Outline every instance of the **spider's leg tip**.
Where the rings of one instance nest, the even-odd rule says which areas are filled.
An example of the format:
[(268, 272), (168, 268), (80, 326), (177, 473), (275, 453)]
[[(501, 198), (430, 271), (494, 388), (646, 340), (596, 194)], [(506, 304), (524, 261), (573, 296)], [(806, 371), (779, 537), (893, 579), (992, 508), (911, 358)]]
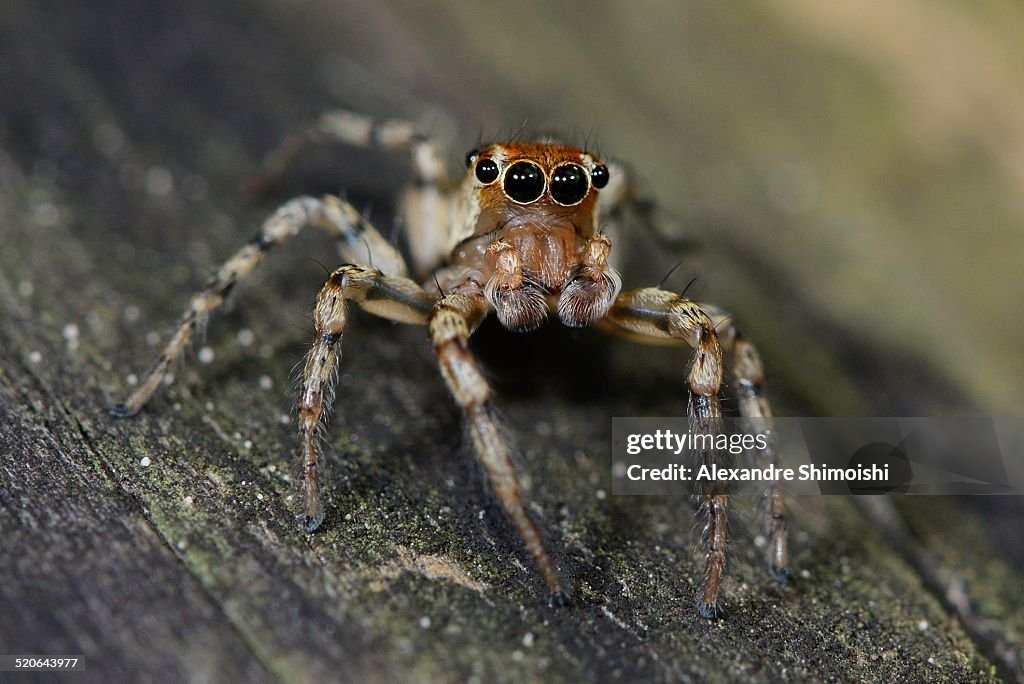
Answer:
[(109, 413), (112, 417), (119, 418), (125, 418), (133, 416), (135, 412), (129, 409), (128, 405), (121, 403), (117, 403), (109, 408)]
[(308, 533), (312, 533), (320, 526), (324, 519), (324, 514), (322, 513), (315, 516), (311, 516), (304, 514), (300, 514), (295, 517), (296, 521), (303, 530)]
[(549, 607), (556, 608), (567, 607), (572, 605), (572, 599), (569, 593), (563, 589), (550, 593), (548, 603)]
[(776, 581), (780, 586), (785, 587), (789, 585), (792, 579), (792, 573), (788, 567), (776, 567), (770, 566), (768, 570), (770, 577)]
[(723, 607), (718, 603), (707, 603), (701, 600), (698, 600), (697, 605), (697, 610), (701, 617), (710, 620), (714, 620), (725, 616), (726, 613)]

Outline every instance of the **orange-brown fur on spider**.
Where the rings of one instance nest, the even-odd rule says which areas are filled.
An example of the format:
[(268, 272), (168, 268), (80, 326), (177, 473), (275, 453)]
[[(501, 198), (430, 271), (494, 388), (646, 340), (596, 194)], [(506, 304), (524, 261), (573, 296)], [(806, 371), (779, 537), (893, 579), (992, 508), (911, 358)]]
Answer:
[[(722, 429), (719, 396), (728, 363), (742, 416), (770, 418), (770, 410), (760, 391), (764, 375), (758, 353), (725, 312), (662, 289), (646, 288), (620, 293), (620, 278), (609, 262), (613, 241), (601, 230), (625, 191), (621, 176), (587, 151), (554, 143), (509, 143), (484, 146), (467, 155), (467, 171), (460, 183), (449, 183), (435, 146), (406, 122), (376, 122), (348, 112), (329, 113), (304, 135), (290, 139), (267, 161), (268, 176), (278, 175), (311, 139), (327, 138), (354, 145), (411, 151), (416, 182), (403, 194), (401, 207), (410, 247), (410, 262), (348, 203), (334, 196), (293, 198), (263, 223), (260, 234), (226, 262), (195, 296), (153, 369), (126, 402), (111, 408), (115, 416), (132, 416), (151, 398), (206, 317), (222, 305), (227, 294), (268, 252), (312, 224), (335, 237), (346, 264), (334, 271), (320, 290), (314, 309), (315, 337), (303, 370), (297, 403), (300, 440), (302, 510), (297, 522), (312, 533), (325, 519), (317, 479), (322, 460), (319, 443), (332, 397), (349, 302), (386, 319), (427, 326), (442, 374), (465, 419), (477, 458), (483, 465), (492, 488), (542, 574), (553, 606), (569, 603), (568, 591), (525, 505), (507, 441), (498, 426), (489, 386), (467, 347), (471, 335), (491, 312), (510, 330), (523, 332), (535, 329), (554, 313), (568, 327), (592, 325), (639, 341), (687, 343), (694, 350), (687, 374), (688, 412), (695, 429), (711, 433)], [(725, 565), (728, 495), (725, 483), (711, 482), (703, 494), (705, 569), (696, 607), (704, 618), (720, 616), (719, 592)], [(767, 492), (770, 572), (782, 582), (789, 576), (783, 493), (775, 486)], [(366, 253), (372, 254), (375, 268), (357, 264)], [(762, 455), (777, 463), (774, 448)]]

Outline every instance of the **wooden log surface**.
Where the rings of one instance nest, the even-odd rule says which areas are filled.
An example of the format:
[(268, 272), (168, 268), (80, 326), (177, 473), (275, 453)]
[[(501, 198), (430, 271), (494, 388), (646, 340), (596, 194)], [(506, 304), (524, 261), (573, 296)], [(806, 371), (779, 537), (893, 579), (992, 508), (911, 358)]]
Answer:
[[(402, 5), (146, 2), (92, 6), (12, 0), (0, 20), (0, 654), (81, 654), (86, 670), (52, 679), (86, 681), (1022, 681), (1022, 506), (1014, 501), (820, 497), (792, 501), (795, 584), (780, 591), (764, 572), (752, 505), (738, 507), (725, 588), (729, 615), (716, 623), (699, 619), (692, 605), (700, 579), (699, 524), (685, 499), (612, 496), (609, 457), (611, 416), (679, 414), (686, 354), (555, 328), (515, 337), (488, 326), (476, 346), (491, 374), (533, 504), (576, 594), (573, 608), (548, 609), (539, 576), (475, 467), (423, 331), (356, 314), (346, 340), (330, 449), (326, 524), (311, 537), (294, 526), (292, 372), (310, 338), (311, 299), (337, 257), (328, 241), (312, 234), (274, 254), (209, 328), (202, 360), (192, 359), (136, 419), (116, 421), (106, 413), (150, 362), (190, 293), (290, 192), (344, 192), (382, 226), (390, 226), (392, 193), (408, 175), (402, 161), (334, 147), (300, 161), (268, 198), (251, 202), (243, 192), (265, 154), (288, 133), (331, 106), (412, 118), (452, 143), (452, 167), (479, 138), (531, 125), (598, 130), (601, 151), (628, 164), (680, 231), (663, 236), (626, 285), (656, 284), (694, 236), (706, 244), (702, 266), (668, 280), (676, 290), (698, 274), (697, 296), (734, 309), (768, 360), (771, 396), (783, 414), (1020, 413), (1019, 318), (999, 316), (1020, 292), (1003, 267), (1022, 217), (1000, 145), (935, 111), (917, 141), (900, 123), (900, 96), (915, 73), (902, 52), (884, 52), (901, 76), (888, 82), (842, 30), (879, 26), (851, 8), (838, 24), (802, 3), (765, 3), (734, 10), (649, 8), (649, 16), (607, 2), (585, 17), (535, 4), (507, 17), (496, 10)], [(949, 9), (927, 16), (933, 28), (989, 30), (991, 51), (1001, 53), (1007, 16), (955, 17)], [(1015, 125), (980, 84), (969, 99), (997, 133)], [(938, 160), (910, 154), (951, 125), (960, 144)], [(981, 233), (965, 243), (943, 221), (956, 212)], [(956, 252), (990, 265), (965, 281)], [(44, 681), (49, 675), (1, 674), (0, 681)], [(963, 305), (950, 282), (960, 282), (978, 310)], [(840, 146), (829, 132), (862, 136)], [(815, 243), (815, 226), (833, 237)]]

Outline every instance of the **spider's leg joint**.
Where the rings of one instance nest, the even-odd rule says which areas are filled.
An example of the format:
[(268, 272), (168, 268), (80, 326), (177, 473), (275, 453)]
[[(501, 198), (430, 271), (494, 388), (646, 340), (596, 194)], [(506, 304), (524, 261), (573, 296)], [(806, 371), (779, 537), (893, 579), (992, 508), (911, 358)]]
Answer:
[(127, 418), (135, 415), (135, 412), (130, 409), (125, 403), (117, 403), (110, 407), (109, 412), (110, 415), (115, 418)]
[(769, 574), (773, 580), (783, 587), (788, 587), (792, 579), (792, 573), (790, 569), (786, 567), (781, 568), (769, 567)]
[(301, 529), (308, 533), (312, 533), (318, 529), (324, 520), (324, 513), (322, 512), (317, 516), (311, 516), (303, 514), (296, 515), (295, 518)]
[(573, 602), (570, 594), (564, 590), (554, 592), (549, 595), (548, 606), (554, 608), (562, 608), (571, 606)]
[(696, 606), (697, 610), (701, 617), (710, 620), (715, 620), (725, 616), (726, 612), (719, 602), (708, 603), (698, 599)]

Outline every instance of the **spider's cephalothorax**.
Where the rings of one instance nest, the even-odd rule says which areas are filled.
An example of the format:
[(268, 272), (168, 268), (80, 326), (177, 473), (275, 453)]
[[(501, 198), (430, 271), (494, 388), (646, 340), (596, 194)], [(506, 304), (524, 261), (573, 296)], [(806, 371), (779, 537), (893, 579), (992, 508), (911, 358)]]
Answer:
[[(711, 433), (720, 430), (719, 394), (726, 366), (731, 373), (739, 410), (747, 418), (770, 417), (770, 410), (760, 391), (764, 373), (756, 350), (722, 310), (655, 287), (620, 292), (620, 277), (609, 264), (612, 242), (602, 229), (613, 221), (612, 207), (626, 195), (622, 174), (584, 150), (551, 143), (513, 143), (484, 146), (466, 155), (467, 169), (461, 183), (449, 183), (434, 144), (405, 122), (380, 122), (348, 112), (327, 113), (306, 134), (289, 139), (266, 163), (269, 178), (281, 173), (309, 140), (326, 138), (358, 146), (410, 150), (416, 180), (402, 195), (401, 211), (410, 249), (409, 261), (348, 203), (335, 196), (295, 198), (281, 206), (265, 222), (259, 234), (225, 263), (195, 296), (153, 369), (126, 402), (111, 409), (116, 416), (132, 416), (150, 399), (207, 315), (221, 306), (227, 293), (271, 250), (312, 224), (335, 237), (345, 262), (324, 283), (314, 306), (315, 337), (303, 370), (298, 399), (302, 509), (298, 524), (312, 533), (325, 519), (317, 482), (321, 459), (319, 442), (332, 396), (349, 302), (373, 314), (404, 323), (426, 325), (443, 377), (463, 413), (476, 455), (486, 470), (489, 482), (539, 569), (555, 606), (569, 603), (568, 591), (525, 505), (507, 442), (498, 426), (488, 384), (467, 347), (470, 337), (486, 317), (494, 312), (503, 326), (514, 331), (532, 331), (551, 314), (573, 328), (591, 325), (638, 341), (687, 343), (694, 350), (686, 379), (688, 413), (695, 429)], [(706, 517), (704, 580), (696, 602), (699, 613), (709, 619), (720, 615), (719, 591), (724, 571), (728, 498), (726, 482), (712, 482), (706, 487), (701, 509)], [(782, 582), (788, 578), (786, 523), (781, 489), (773, 485), (766, 494), (770, 573)], [(771, 447), (762, 456), (777, 465), (778, 457)], [(714, 451), (702, 455), (708, 461), (716, 458)], [(408, 277), (411, 269), (423, 285)]]
[(550, 310), (555, 310), (564, 324), (575, 327), (585, 326), (605, 316), (618, 292), (621, 279), (607, 264), (612, 242), (597, 231), (598, 192), (609, 180), (608, 168), (585, 151), (553, 144), (490, 145), (467, 155), (468, 171), (452, 208), (461, 220), (455, 223), (448, 241), (449, 265), (439, 283), (441, 290), (464, 289), (475, 281), (505, 327), (517, 331), (530, 331), (543, 323)]

